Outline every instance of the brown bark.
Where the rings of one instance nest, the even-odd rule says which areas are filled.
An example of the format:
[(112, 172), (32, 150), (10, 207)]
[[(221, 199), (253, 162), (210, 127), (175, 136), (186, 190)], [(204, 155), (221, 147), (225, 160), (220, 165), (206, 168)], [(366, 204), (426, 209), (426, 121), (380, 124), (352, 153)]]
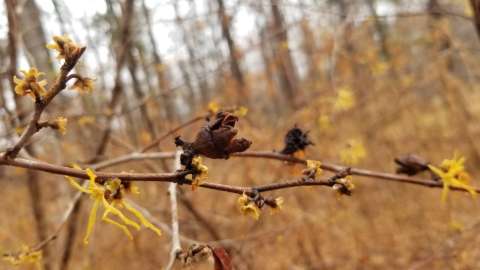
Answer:
[[(179, 12), (178, 2), (174, 2), (175, 16), (175, 20), (178, 27), (182, 33), (182, 39), (183, 43), (186, 47), (188, 56), (188, 63), (192, 70), (195, 81), (197, 82), (200, 95), (201, 103), (202, 105), (207, 104), (210, 100), (209, 86), (206, 77), (206, 67), (203, 59), (198, 59), (195, 48), (197, 48), (200, 46), (195, 42), (196, 33), (194, 32), (190, 34), (188, 30), (185, 26)], [(196, 16), (195, 6), (195, 2), (191, 1), (190, 3), (194, 12), (193, 16)]]
[(280, 87), (285, 97), (292, 108), (296, 108), (298, 105), (298, 97), (299, 93), (297, 73), (288, 46), (288, 35), (284, 18), (280, 8), (280, 0), (270, 0), (272, 16), (273, 18), (272, 29), (275, 34), (275, 43), (274, 54), (279, 74)]
[[(14, 93), (15, 84), (13, 82), (13, 76), (15, 76), (17, 72), (18, 46), (18, 17), (16, 13), (17, 4), (17, 0), (5, 0), (6, 10), (7, 8), (8, 26), (9, 27), (8, 34), (8, 46), (9, 58), (8, 79), (10, 83), (11, 91), (13, 92), (16, 110), (18, 119), (17, 123), (20, 123), (27, 116), (23, 114), (22, 103), (19, 96)], [(43, 214), (42, 203), (42, 194), (38, 180), (38, 173), (35, 171), (28, 171), (27, 176), (27, 183), (30, 200), (37, 238), (42, 241), (46, 236), (46, 222)], [(49, 255), (49, 250), (45, 249), (43, 253), (45, 259), (43, 262), (43, 268), (46, 270), (50, 270)], [(32, 155), (34, 155), (34, 151), (32, 146), (28, 146), (26, 150)]]
[(381, 21), (378, 15), (376, 8), (376, 0), (366, 0), (366, 3), (370, 13), (373, 19), (375, 30), (378, 36), (378, 42), (379, 42), (382, 55), (385, 61), (386, 60), (390, 59), (391, 55), (388, 46), (388, 41), (386, 25)]
[(240, 66), (239, 57), (239, 53), (235, 42), (232, 36), (230, 29), (230, 22), (231, 18), (227, 14), (225, 9), (224, 0), (217, 0), (218, 8), (218, 16), (221, 24), (222, 34), (228, 46), (229, 51), (230, 67), (231, 72), (237, 84), (237, 90), (241, 98), (245, 99), (247, 98), (245, 78)]
[(165, 111), (166, 118), (169, 122), (175, 120), (176, 116), (173, 100), (168, 77), (168, 68), (158, 52), (158, 47), (153, 34), (153, 30), (151, 25), (150, 12), (146, 6), (144, 1), (142, 1), (142, 8), (143, 14), (147, 23), (146, 24), (147, 32), (151, 47), (153, 60), (155, 69), (155, 73), (157, 78), (158, 86), (161, 92), (161, 96), (163, 97), (163, 103)]
[(123, 85), (121, 77), (121, 72), (127, 60), (128, 52), (130, 49), (131, 40), (130, 35), (130, 26), (133, 15), (134, 4), (134, 0), (125, 0), (125, 4), (123, 8), (121, 27), (120, 29), (119, 48), (117, 55), (117, 61), (115, 71), (115, 79), (111, 99), (107, 106), (108, 111), (106, 127), (101, 136), (100, 142), (97, 147), (93, 161), (97, 160), (103, 156), (105, 152), (109, 142), (112, 129), (111, 123), (123, 92)]
[[(480, 38), (480, 0), (470, 0), (471, 9), (472, 9), (474, 17), (474, 21), (473, 21), (476, 32), (478, 37)], [(435, 0), (434, 2), (436, 2)]]
[(35, 1), (33, 0), (26, 0), (23, 6), (20, 7), (19, 19), (23, 22), (29, 22), (20, 24), (19, 25), (22, 35), (23, 44), (25, 47), (27, 54), (27, 58), (32, 66), (36, 67), (41, 71), (46, 73), (49, 78), (53, 78), (53, 67), (48, 50), (45, 45), (47, 44), (47, 40), (43, 25), (41, 18), (41, 13)]

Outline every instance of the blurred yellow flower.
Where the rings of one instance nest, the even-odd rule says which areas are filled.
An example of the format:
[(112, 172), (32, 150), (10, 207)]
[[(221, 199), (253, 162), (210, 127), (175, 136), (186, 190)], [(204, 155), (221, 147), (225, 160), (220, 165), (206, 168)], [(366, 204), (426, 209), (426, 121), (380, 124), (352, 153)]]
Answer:
[(354, 139), (350, 139), (347, 144), (346, 147), (341, 150), (340, 151), (340, 157), (341, 161), (348, 165), (354, 165), (359, 163), (362, 159), (366, 157), (366, 151), (361, 141)]
[(308, 169), (313, 171), (315, 176), (317, 176), (319, 175), (323, 172), (321, 168), (322, 163), (320, 161), (314, 160), (308, 160), (306, 161), (307, 167)]
[(248, 215), (252, 217), (253, 219), (258, 220), (260, 216), (260, 210), (257, 206), (254, 201), (253, 201), (244, 193), (238, 198), (237, 202), (240, 212), (244, 215)]
[(355, 98), (354, 94), (348, 86), (344, 86), (338, 90), (338, 94), (336, 99), (334, 102), (333, 110), (338, 111), (343, 111), (347, 110), (351, 108), (355, 105)]
[(42, 251), (34, 251), (30, 249), (30, 247), (23, 245), (20, 253), (19, 254), (11, 255), (4, 255), (3, 258), (4, 260), (14, 266), (33, 264), (38, 270), (42, 269), (41, 265), (42, 257)]
[(442, 197), (441, 198), (442, 202), (445, 202), (447, 198), (449, 189), (450, 186), (467, 190), (472, 196), (472, 197), (476, 197), (476, 192), (475, 188), (469, 185), (470, 180), (470, 176), (465, 170), (464, 166), (465, 158), (454, 155), (453, 159), (444, 159), (439, 168), (432, 165), (428, 165), (429, 169), (434, 173), (440, 177), (443, 183)]
[(242, 117), (246, 116), (248, 112), (248, 108), (244, 107), (245, 106), (242, 106), (238, 107), (238, 108), (234, 110), (233, 114), (238, 117)]
[(320, 115), (317, 120), (318, 125), (321, 131), (326, 131), (330, 129), (331, 129), (332, 124), (329, 116), (325, 115)]
[(371, 70), (374, 76), (380, 76), (385, 74), (389, 67), (387, 63), (383, 62), (376, 62), (371, 68)]
[(45, 96), (47, 92), (45, 88), (47, 81), (45, 80), (40, 80), (39, 82), (39, 77), (44, 75), (44, 73), (40, 72), (35, 68), (31, 68), (27, 71), (23, 70), (20, 72), (23, 73), (24, 77), (22, 80), (15, 76), (13, 78), (15, 85), (15, 93), (21, 96), (30, 95), (34, 100), (38, 96)]
[(78, 45), (77, 45), (66, 35), (62, 36), (55, 36), (53, 37), (54, 43), (45, 45), (49, 49), (55, 50), (58, 52), (57, 59), (64, 59), (69, 57), (74, 51), (79, 49)]
[(67, 118), (63, 117), (57, 117), (55, 121), (55, 123), (59, 132), (63, 135), (67, 134), (66, 133), (66, 127), (68, 120)]
[(212, 101), (208, 103), (208, 111), (212, 114), (216, 114), (220, 109), (220, 107), (218, 103), (214, 101)]
[(94, 124), (95, 122), (95, 118), (92, 116), (82, 116), (77, 120), (79, 121), (77, 121), (80, 126), (86, 126), (84, 125)]
[(90, 78), (84, 77), (86, 78), (78, 78), (72, 87), (73, 89), (78, 91), (79, 92), (90, 93), (93, 91), (94, 85), (94, 80)]

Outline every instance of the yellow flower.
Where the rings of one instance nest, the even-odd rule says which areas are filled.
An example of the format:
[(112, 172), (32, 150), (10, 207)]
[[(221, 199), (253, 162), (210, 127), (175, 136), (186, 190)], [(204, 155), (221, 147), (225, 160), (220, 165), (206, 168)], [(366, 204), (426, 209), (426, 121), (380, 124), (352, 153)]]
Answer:
[(20, 253), (13, 255), (5, 255), (4, 254), (3, 259), (14, 266), (16, 266), (28, 264), (33, 264), (35, 265), (37, 269), (41, 269), (42, 253), (42, 251), (35, 251), (31, 250), (28, 246), (24, 245), (22, 248)]
[(322, 173), (321, 165), (322, 167), (322, 165), (320, 161), (312, 160), (307, 160), (306, 162), (307, 168), (302, 171), (304, 181), (311, 181), (316, 179), (316, 176), (321, 175)]
[(250, 215), (253, 219), (258, 220), (260, 216), (260, 210), (257, 206), (254, 201), (252, 201), (244, 192), (241, 197), (238, 198), (237, 202), (240, 212), (244, 215)]
[(208, 103), (208, 111), (212, 114), (216, 114), (220, 109), (220, 107), (218, 103), (214, 101), (212, 101)]
[(339, 89), (337, 97), (334, 103), (334, 110), (337, 111), (343, 111), (347, 110), (351, 108), (355, 105), (355, 97), (353, 93), (350, 89), (350, 88), (346, 86)]
[(39, 81), (39, 77), (44, 75), (44, 73), (40, 72), (35, 68), (31, 68), (27, 71), (23, 70), (20, 72), (23, 73), (24, 77), (22, 80), (15, 76), (13, 78), (15, 85), (15, 93), (21, 96), (30, 95), (34, 100), (38, 96), (45, 96), (47, 92), (45, 88), (47, 81), (43, 80)]
[(95, 123), (95, 118), (92, 116), (83, 116), (79, 118), (78, 121), (77, 121), (80, 126), (83, 126), (93, 124)]
[(335, 183), (332, 187), (337, 193), (339, 195), (346, 195), (350, 196), (355, 188), (355, 186), (352, 181), (352, 177), (350, 175), (348, 176), (343, 178), (337, 179)]
[(66, 127), (68, 120), (67, 118), (63, 117), (57, 117), (55, 121), (56, 126), (58, 131), (63, 135), (67, 134), (66, 133)]
[(330, 120), (329, 116), (326, 115), (322, 115), (318, 117), (317, 122), (320, 129), (320, 130), (325, 131), (330, 130), (332, 126), (331, 120)]
[(72, 55), (75, 51), (80, 49), (68, 36), (64, 35), (65, 36), (55, 36), (53, 37), (54, 43), (45, 45), (48, 49), (52, 49), (58, 51), (57, 59), (65, 59)]
[(366, 157), (366, 151), (361, 141), (354, 139), (350, 139), (352, 140), (349, 140), (346, 147), (340, 151), (340, 157), (341, 161), (349, 165), (354, 165), (361, 161), (362, 159)]
[[(88, 244), (88, 241), (93, 229), (96, 219), (98, 208), (102, 205), (104, 209), (102, 220), (119, 228), (126, 234), (129, 239), (134, 239), (127, 226), (129, 226), (139, 230), (140, 226), (134, 221), (124, 215), (117, 207), (124, 208), (136, 217), (142, 225), (154, 231), (157, 235), (161, 235), (161, 231), (145, 218), (140, 212), (123, 200), (123, 195), (125, 191), (131, 190), (130, 184), (123, 183), (120, 179), (107, 180), (103, 186), (95, 182), (96, 176), (91, 169), (87, 169), (86, 171), (89, 177), (89, 182), (86, 188), (80, 185), (71, 177), (67, 176), (67, 178), (74, 187), (82, 192), (90, 195), (90, 197), (94, 202), (89, 215), (86, 232), (84, 239), (84, 244)], [(116, 216), (120, 221), (116, 221), (110, 218), (109, 214)]]
[(474, 198), (476, 196), (476, 192), (475, 188), (469, 185), (470, 177), (468, 173), (466, 172), (464, 167), (465, 159), (464, 157), (459, 157), (456, 155), (454, 155), (453, 159), (445, 159), (441, 164), (439, 168), (432, 165), (428, 165), (429, 169), (434, 173), (440, 177), (443, 183), (443, 187), (441, 199), (443, 203), (447, 199), (449, 188), (450, 186), (467, 190)]
[(73, 89), (78, 91), (82, 93), (83, 92), (90, 93), (93, 91), (94, 85), (94, 80), (90, 78), (84, 77), (86, 78), (78, 78), (74, 84), (73, 85)]
[(322, 172), (321, 165), (323, 164), (319, 161), (315, 160), (308, 160), (306, 161), (307, 165), (307, 168), (310, 170), (314, 170), (317, 172), (315, 173), (321, 174)]
[(238, 107), (238, 108), (234, 110), (233, 114), (238, 117), (242, 117), (246, 116), (248, 112), (248, 108), (244, 107), (245, 106), (242, 106)]
[(208, 178), (208, 168), (206, 165), (202, 164), (202, 158), (199, 156), (195, 156), (192, 161), (192, 165), (196, 172), (195, 173), (192, 182), (192, 190), (194, 190), (204, 181)]

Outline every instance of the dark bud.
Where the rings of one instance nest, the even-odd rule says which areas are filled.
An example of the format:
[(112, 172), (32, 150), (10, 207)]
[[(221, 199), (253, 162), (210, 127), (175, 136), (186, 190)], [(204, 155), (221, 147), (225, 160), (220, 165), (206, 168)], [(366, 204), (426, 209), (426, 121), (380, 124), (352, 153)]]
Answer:
[(181, 147), (183, 151), (180, 157), (180, 163), (185, 166), (186, 169), (191, 169), (191, 164), (193, 159), (195, 155), (195, 151), (193, 149), (192, 144), (184, 141), (179, 136), (175, 138), (175, 144), (177, 147)]
[(399, 174), (405, 174), (411, 176), (415, 175), (421, 172), (429, 170), (428, 165), (430, 163), (423, 158), (417, 155), (413, 154), (407, 154), (398, 157), (394, 159), (394, 160), (397, 165), (396, 173)]
[(286, 135), (284, 140), (285, 146), (284, 148), (280, 153), (288, 155), (291, 155), (298, 151), (303, 150), (309, 145), (314, 145), (314, 144), (308, 137), (308, 131), (306, 132), (303, 131), (299, 128), (295, 126), (295, 127), (289, 130)]

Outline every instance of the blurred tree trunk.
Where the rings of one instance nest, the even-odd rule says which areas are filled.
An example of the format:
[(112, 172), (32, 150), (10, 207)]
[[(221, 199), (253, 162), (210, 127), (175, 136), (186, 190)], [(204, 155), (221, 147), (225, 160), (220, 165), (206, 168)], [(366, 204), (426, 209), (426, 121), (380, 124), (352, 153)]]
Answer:
[[(119, 46), (116, 44), (121, 44), (121, 41), (116, 39), (121, 35), (117, 34), (116, 30), (121, 29), (121, 22), (114, 10), (113, 4), (112, 0), (106, 0), (107, 8), (107, 17), (111, 22), (111, 30), (113, 34), (111, 43), (113, 50), (116, 54), (115, 57), (118, 58), (120, 52), (119, 50), (115, 50), (115, 46)], [(125, 88), (123, 91), (123, 95), (128, 98), (129, 94), (128, 90), (133, 90), (134, 93), (138, 98), (137, 91), (141, 91), (138, 79), (136, 74), (137, 70), (135, 59), (133, 59), (132, 50), (134, 46), (133, 44), (130, 44), (130, 48), (126, 52), (127, 63), (125, 64), (130, 74), (132, 81), (132, 87)], [(138, 139), (139, 122), (135, 120), (134, 111), (128, 110), (128, 103), (123, 103), (121, 109), (125, 111), (124, 115), (127, 123), (126, 128), (127, 133), (134, 145), (137, 147), (139, 142)], [(142, 107), (144, 108), (146, 104), (142, 104), (140, 109), (141, 113), (143, 112)], [(136, 38), (130, 37), (132, 41)], [(135, 18), (134, 11), (132, 17)], [(134, 21), (130, 23), (133, 25)]]
[(41, 18), (41, 13), (35, 1), (36, 0), (26, 0), (23, 6), (19, 7), (21, 11), (19, 17), (20, 21), (29, 23), (24, 23), (20, 24), (20, 29), (22, 38), (27, 54), (27, 58), (32, 66), (36, 67), (41, 71), (46, 73), (48, 78), (53, 78), (53, 67), (48, 50), (46, 47), (47, 41)]
[(272, 28), (272, 32), (275, 38), (274, 53), (276, 64), (279, 74), (280, 87), (285, 97), (292, 108), (296, 108), (298, 105), (298, 98), (299, 94), (297, 73), (289, 50), (288, 35), (285, 21), (280, 9), (281, 0), (270, 0), (270, 3), (273, 21), (271, 26)]
[[(316, 81), (320, 80), (320, 74), (317, 63), (318, 63), (318, 56), (315, 36), (312, 30), (308, 19), (303, 18), (300, 23), (300, 27), (302, 34), (302, 42), (301, 46), (307, 60), (307, 76), (310, 83), (314, 83)], [(303, 16), (304, 17), (307, 15)]]
[(474, 18), (474, 26), (478, 37), (480, 40), (480, 0), (470, 0), (470, 5), (473, 12)]
[(155, 71), (159, 88), (161, 92), (161, 96), (163, 97), (163, 104), (165, 112), (166, 119), (170, 122), (176, 119), (176, 114), (173, 101), (174, 99), (172, 98), (173, 94), (172, 90), (170, 89), (170, 85), (168, 77), (168, 66), (166, 65), (158, 52), (158, 47), (154, 36), (153, 31), (151, 24), (150, 12), (146, 6), (145, 1), (142, 1), (142, 9), (146, 22), (146, 26), (147, 32), (151, 47), (154, 66)]
[(67, 24), (62, 13), (61, 6), (61, 5), (58, 0), (52, 0), (52, 3), (54, 7), (55, 13), (57, 17), (58, 23), (60, 27), (62, 34), (63, 35), (67, 34), (66, 26)]
[(190, 112), (194, 112), (196, 109), (196, 95), (192, 84), (192, 80), (186, 63), (182, 60), (178, 60), (178, 66), (182, 76), (186, 89), (187, 89), (188, 97), (187, 99), (190, 110)]
[(112, 121), (123, 93), (123, 85), (121, 73), (126, 63), (129, 49), (130, 50), (131, 45), (130, 28), (131, 21), (133, 16), (134, 2), (133, 0), (125, 0), (122, 12), (122, 22), (117, 46), (118, 50), (116, 54), (116, 61), (114, 85), (112, 89), (111, 99), (107, 105), (108, 112), (106, 122), (106, 126), (102, 133), (99, 143), (96, 149), (95, 155), (89, 163), (95, 162), (102, 158), (107, 148), (110, 138), (112, 130)]
[(388, 44), (387, 26), (381, 21), (378, 15), (376, 8), (376, 0), (365, 0), (371, 16), (373, 20), (374, 25), (377, 37), (381, 51), (381, 54), (384, 60), (388, 61), (389, 60), (391, 56), (389, 51)]
[[(15, 85), (13, 82), (13, 76), (15, 76), (17, 72), (18, 50), (18, 22), (19, 18), (16, 13), (17, 7), (17, 0), (5, 0), (5, 4), (7, 12), (8, 26), (8, 46), (9, 58), (8, 79), (10, 83), (11, 90), (13, 94), (18, 117), (18, 123), (22, 123), (27, 116), (23, 113), (23, 105), (20, 96), (16, 95), (14, 91)], [(34, 221), (37, 238), (39, 242), (47, 238), (46, 226), (47, 227), (43, 209), (43, 203), (41, 187), (38, 181), (39, 176), (37, 171), (31, 170), (27, 170), (27, 184)], [(47, 270), (51, 269), (49, 261), (50, 257), (48, 247), (43, 250), (44, 261), (43, 259), (43, 268)], [(28, 152), (33, 156), (35, 156), (34, 150), (32, 145), (27, 145), (25, 149)]]
[(238, 51), (230, 30), (231, 24), (231, 17), (227, 15), (225, 8), (224, 1), (222, 0), (217, 0), (218, 8), (218, 17), (220, 21), (221, 25), (222, 33), (223, 37), (227, 43), (229, 51), (230, 67), (231, 72), (236, 81), (236, 85), (239, 95), (243, 100), (243, 102), (247, 102), (248, 97), (246, 91), (246, 85), (244, 75), (241, 69), (239, 61), (240, 55)]
[[(448, 109), (458, 121), (456, 121), (462, 130), (461, 134), (466, 138), (469, 145), (470, 155), (473, 159), (475, 164), (480, 164), (480, 149), (476, 142), (475, 136), (470, 129), (470, 123), (473, 117), (468, 109), (468, 105), (462, 92), (460, 87), (454, 78), (455, 76), (453, 52), (451, 49), (452, 43), (446, 31), (447, 20), (442, 12), (442, 9), (438, 0), (429, 0), (427, 7), (427, 13), (429, 14), (431, 22), (430, 23), (431, 38), (435, 49), (440, 53), (447, 52), (446, 56), (443, 60), (444, 65), (439, 70), (439, 81), (443, 90), (443, 101)], [(470, 2), (474, 11), (474, 26), (477, 27), (477, 18), (479, 10), (478, 8), (479, 1), (474, 0)]]
[(155, 126), (148, 112), (148, 107), (147, 109), (146, 103), (142, 102), (145, 96), (142, 90), (141, 84), (138, 78), (137, 74), (138, 66), (137, 61), (130, 51), (128, 58), (128, 67), (130, 75), (132, 82), (132, 87), (137, 100), (137, 101), (141, 103), (140, 110), (141, 116), (143, 121), (141, 121), (146, 127), (146, 128), (153, 138), (155, 138), (157, 133)]
[[(177, 26), (180, 30), (183, 43), (187, 50), (188, 58), (188, 63), (193, 73), (195, 79), (198, 86), (201, 101), (202, 105), (207, 104), (210, 100), (211, 94), (209, 90), (209, 86), (207, 78), (206, 69), (205, 59), (199, 59), (196, 52), (200, 49), (196, 41), (196, 36), (199, 34), (198, 31), (188, 31), (187, 27), (185, 27), (184, 22), (180, 15), (179, 6), (178, 2), (174, 2), (175, 15), (175, 19)], [(195, 7), (195, 3), (193, 0), (189, 2), (192, 7), (193, 12), (193, 16), (197, 16)]]

